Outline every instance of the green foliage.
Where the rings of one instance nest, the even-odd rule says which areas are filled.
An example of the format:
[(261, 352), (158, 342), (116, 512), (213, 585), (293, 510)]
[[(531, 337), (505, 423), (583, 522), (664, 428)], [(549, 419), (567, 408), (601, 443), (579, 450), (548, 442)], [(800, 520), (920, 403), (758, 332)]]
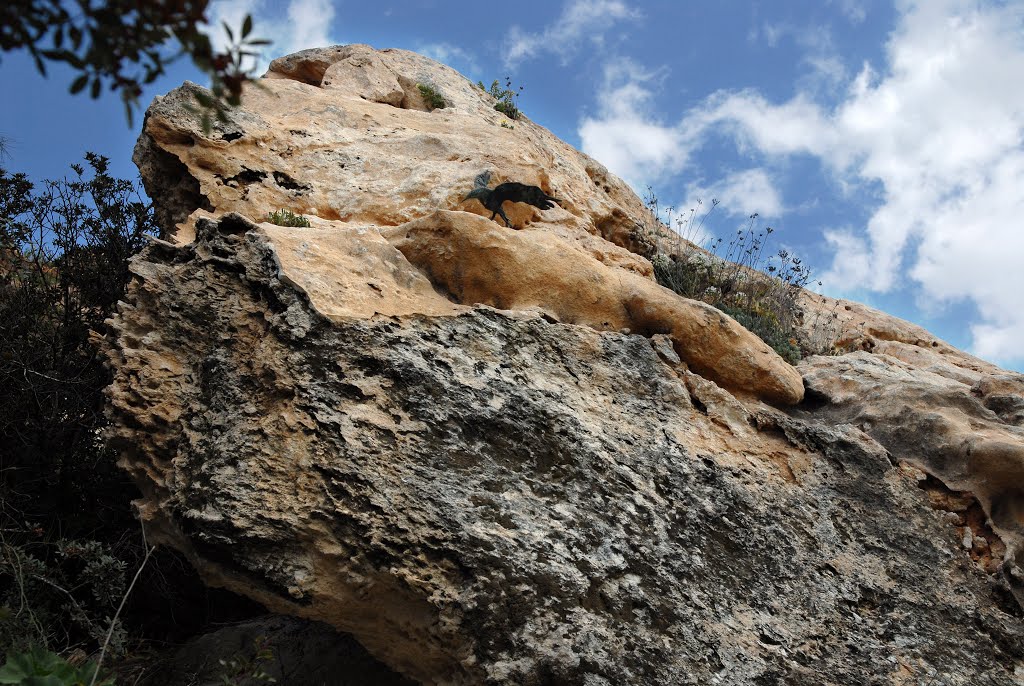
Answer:
[[(652, 260), (658, 282), (683, 296), (709, 303), (734, 318), (740, 324), (760, 337), (782, 357), (793, 365), (800, 360), (803, 352), (799, 346), (797, 326), (802, 315), (797, 300), (800, 290), (810, 282), (811, 274), (801, 260), (782, 248), (770, 256), (765, 257), (765, 247), (774, 230), (770, 226), (755, 231), (756, 213), (750, 216), (745, 229), (739, 229), (724, 247), (722, 238), (711, 241), (705, 251), (691, 246), (688, 241), (699, 239), (704, 223), (719, 203), (713, 199), (711, 207), (699, 218), (695, 209), (681, 217), (673, 217), (672, 208), (667, 208), (668, 219), (676, 223), (675, 232), (687, 241), (685, 248), (682, 239), (670, 255), (661, 249)], [(657, 219), (660, 215), (657, 200), (648, 188), (647, 205)]]
[[(0, 548), (4, 582), (0, 588), (0, 604), (9, 611), (0, 616), (0, 646), (9, 648), (48, 643), (59, 634), (87, 637), (98, 643), (104, 639), (111, 627), (113, 614), (126, 589), (126, 562), (114, 556), (109, 545), (89, 539), (25, 542), (15, 545), (4, 539)], [(113, 622), (113, 649), (116, 654), (122, 652), (124, 645), (124, 631), (117, 622)]]
[(273, 659), (274, 655), (268, 640), (265, 636), (259, 636), (253, 642), (252, 655), (240, 654), (229, 660), (219, 660), (222, 670), (219, 676), (220, 683), (224, 686), (241, 686), (256, 683), (276, 683), (275, 679), (264, 670), (263, 665)]
[(25, 652), (10, 653), (5, 663), (0, 669), (0, 684), (18, 684), (22, 686), (89, 686), (94, 683), (98, 686), (115, 686), (112, 679), (96, 678), (97, 665), (89, 661), (77, 667), (56, 654), (38, 646), (33, 646)]
[(747, 309), (725, 305), (721, 305), (717, 308), (729, 315), (745, 328), (757, 335), (789, 363), (795, 365), (802, 357), (801, 351), (795, 339), (791, 337), (790, 333), (783, 329), (774, 315), (769, 312), (761, 312), (754, 309)]
[(125, 586), (125, 569), (136, 553), (97, 540), (95, 532), (132, 525), (125, 479), (98, 435), (104, 425), (102, 389), (110, 382), (89, 337), (105, 330), (104, 321), (113, 313), (130, 276), (127, 259), (142, 247), (144, 233), (156, 233), (150, 205), (143, 202), (134, 183), (110, 177), (107, 158), (87, 153), (87, 167), (73, 164), (73, 178), (46, 182), (39, 192), (25, 176), (0, 170), (0, 437), (0, 561), (0, 652), (27, 648), (29, 643), (55, 647), (89, 642), (97, 645), (113, 626), (111, 645), (116, 652), (123, 642), (123, 632), (112, 617)]
[[(235, 41), (235, 33), (224, 25), (231, 45), (223, 52), (215, 52), (208, 36), (199, 30), (198, 25), (204, 22), (209, 0), (102, 0), (80, 0), (70, 3), (59, 0), (8, 0), (0, 5), (0, 51), (26, 49), (34, 60), (38, 70), (46, 76), (46, 63), (63, 63), (77, 73), (70, 86), (71, 94), (87, 91), (95, 100), (105, 89), (120, 93), (130, 123), (143, 87), (164, 74), (167, 66), (182, 54), (188, 55), (197, 67), (210, 75), (212, 96), (209, 102), (200, 102), (204, 112), (204, 127), (208, 128), (210, 114), (222, 118), (230, 107), (237, 106), (243, 84), (253, 78), (252, 71), (243, 68), (242, 59), (257, 56), (251, 49), (270, 42), (247, 38), (252, 30), (251, 16), (245, 18)], [(180, 49), (170, 48), (172, 37)]]
[(417, 86), (425, 101), (431, 109), (443, 109), (448, 105), (443, 96), (432, 86), (420, 82)]
[(300, 227), (307, 228), (311, 226), (309, 220), (301, 214), (296, 214), (287, 209), (282, 209), (268, 214), (268, 221), (279, 226), (290, 227)]
[(504, 89), (501, 87), (498, 80), (494, 80), (488, 90), (481, 81), (476, 82), (478, 87), (488, 93), (497, 100), (494, 109), (504, 114), (511, 119), (515, 120), (519, 119), (521, 112), (517, 106), (518, 98), (524, 87), (519, 87), (518, 91), (512, 89), (512, 84), (511, 77), (506, 76)]

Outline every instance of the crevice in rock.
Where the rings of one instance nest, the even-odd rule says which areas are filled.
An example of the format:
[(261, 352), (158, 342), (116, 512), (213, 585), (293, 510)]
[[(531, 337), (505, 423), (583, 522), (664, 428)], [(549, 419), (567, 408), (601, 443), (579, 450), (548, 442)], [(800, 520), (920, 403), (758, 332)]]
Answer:
[(153, 203), (156, 222), (161, 230), (160, 238), (166, 240), (176, 232), (176, 225), (186, 221), (190, 215), (199, 208), (212, 212), (214, 208), (207, 196), (202, 193), (200, 183), (189, 171), (187, 166), (175, 155), (161, 148), (145, 131), (140, 137), (133, 154), (133, 160), (139, 168), (144, 187)]
[(398, 82), (402, 89), (404, 94), (401, 102), (396, 106), (402, 109), (410, 109), (428, 112), (433, 110), (426, 102), (419, 90), (417, 82), (401, 74), (396, 74)]
[(311, 186), (298, 182), (286, 173), (278, 171), (274, 171), (272, 174), (274, 179), (278, 186), (288, 190), (301, 191), (309, 191)]
[(829, 396), (821, 391), (808, 386), (805, 381), (805, 389), (803, 401), (794, 409), (813, 412), (830, 404), (831, 400)]
[(989, 524), (989, 520), (980, 502), (971, 491), (956, 491), (949, 488), (939, 479), (927, 473), (924, 479), (918, 480), (917, 485), (925, 494), (931, 507), (948, 513), (948, 522), (955, 527), (962, 546), (976, 566), (991, 575), (998, 573), (1003, 562), (1006, 546)]
[(259, 170), (252, 170), (243, 166), (241, 171), (231, 177), (222, 179), (222, 184), (233, 187), (246, 186), (261, 181), (266, 178), (267, 173)]

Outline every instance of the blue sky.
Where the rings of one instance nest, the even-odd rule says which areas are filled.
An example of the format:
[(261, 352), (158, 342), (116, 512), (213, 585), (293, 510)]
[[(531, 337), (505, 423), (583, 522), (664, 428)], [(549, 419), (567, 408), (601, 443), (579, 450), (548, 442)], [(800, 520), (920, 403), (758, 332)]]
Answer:
[[(870, 0), (720, 0), (713, 2), (602, 0), (496, 3), (431, 0), (368, 3), (351, 0), (214, 0), (209, 15), (237, 26), (246, 12), (255, 16), (256, 33), (274, 40), (267, 58), (311, 46), (356, 42), (417, 50), (485, 82), (508, 75), (524, 89), (519, 105), (530, 118), (604, 163), (641, 193), (651, 185), (663, 205), (686, 211), (700, 199), (722, 201), (706, 225), (714, 235), (727, 236), (756, 211), (759, 224), (775, 227), (775, 246), (794, 250), (812, 266), (826, 294), (859, 300), (923, 325), (951, 343), (1010, 368), (1024, 369), (1024, 10), (1023, 2), (941, 0), (882, 2)], [(61, 176), (88, 149), (110, 156), (119, 175), (135, 175), (130, 157), (140, 122), (130, 129), (114, 96), (97, 101), (65, 95), (70, 78), (58, 68), (43, 80), (23, 54), (0, 54), (0, 81), (8, 98), (0, 110), (0, 132), (13, 142), (4, 166), (39, 179)], [(204, 77), (182, 62), (144, 95), (144, 102), (188, 79), (202, 82)]]

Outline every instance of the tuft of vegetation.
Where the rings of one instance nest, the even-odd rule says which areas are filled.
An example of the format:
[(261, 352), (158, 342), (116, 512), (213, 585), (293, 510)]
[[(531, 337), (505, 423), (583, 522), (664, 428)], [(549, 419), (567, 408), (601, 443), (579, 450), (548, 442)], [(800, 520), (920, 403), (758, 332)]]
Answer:
[(296, 214), (287, 209), (282, 209), (268, 214), (268, 222), (281, 226), (288, 227), (298, 227), (307, 228), (311, 226), (309, 220), (304, 216), (300, 214)]
[(517, 105), (519, 96), (523, 90), (523, 86), (520, 86), (517, 91), (512, 88), (512, 78), (506, 75), (504, 88), (502, 88), (498, 80), (494, 80), (489, 89), (485, 87), (482, 81), (477, 82), (478, 87), (489, 94), (497, 101), (493, 108), (504, 114), (509, 118), (513, 120), (517, 120), (521, 117), (521, 112)]
[(25, 652), (8, 653), (6, 662), (0, 669), (0, 684), (11, 684), (49, 686), (114, 686), (114, 679), (99, 678), (97, 664), (89, 662), (76, 666), (69, 661), (54, 653), (38, 646), (34, 646)]
[(89, 338), (105, 331), (104, 321), (112, 315), (129, 279), (128, 259), (144, 245), (144, 234), (157, 232), (150, 204), (143, 202), (136, 184), (110, 176), (107, 157), (87, 153), (87, 167), (73, 164), (74, 178), (47, 182), (39, 193), (23, 174), (9, 174), (0, 168), (0, 436), (0, 586), (0, 652), (12, 657), (10, 670), (59, 665), (33, 649), (66, 650), (72, 646), (100, 646), (116, 654), (125, 650), (125, 634), (118, 616), (129, 587), (126, 570), (137, 566), (144, 553), (123, 539), (125, 530), (135, 527), (129, 505), (131, 490), (99, 435), (105, 425), (102, 390), (110, 380)]
[[(772, 227), (755, 228), (757, 213), (749, 215), (746, 227), (738, 229), (727, 243), (721, 238), (702, 241), (706, 221), (720, 203), (715, 198), (710, 207), (701, 215), (695, 207), (687, 214), (675, 216), (671, 207), (665, 210), (667, 222), (661, 222), (661, 212), (653, 193), (649, 187), (645, 203), (656, 220), (667, 228), (669, 223), (674, 223), (674, 232), (680, 237), (675, 246), (665, 246), (656, 241), (657, 251), (652, 261), (658, 283), (686, 297), (705, 302), (723, 311), (760, 338), (791, 364), (798, 362), (804, 354), (819, 352), (801, 347), (799, 329), (803, 314), (798, 302), (799, 292), (811, 282), (811, 272), (801, 259), (784, 249), (771, 253), (766, 252), (767, 243), (774, 231)], [(706, 243), (703, 250), (693, 243)]]
[(427, 104), (431, 110), (438, 109), (444, 109), (447, 105), (446, 100), (437, 89), (430, 85), (418, 82), (417, 87)]

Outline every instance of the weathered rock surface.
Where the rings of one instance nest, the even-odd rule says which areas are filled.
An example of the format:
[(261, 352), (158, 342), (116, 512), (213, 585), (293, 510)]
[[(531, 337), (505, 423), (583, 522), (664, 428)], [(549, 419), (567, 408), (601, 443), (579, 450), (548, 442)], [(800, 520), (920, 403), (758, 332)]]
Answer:
[[(543, 291), (544, 310), (569, 323), (629, 327), (673, 335), (682, 360), (730, 389), (780, 403), (798, 403), (804, 390), (798, 374), (757, 337), (700, 304), (690, 304), (669, 291), (653, 296), (658, 287), (649, 283), (632, 303), (624, 293), (609, 308), (632, 307), (631, 312), (591, 312), (580, 296), (579, 283), (593, 280), (596, 292), (618, 282), (638, 283), (635, 274), (652, 277), (651, 263), (626, 248), (636, 247), (645, 210), (639, 198), (600, 165), (524, 117), (513, 124), (493, 108), (494, 100), (455, 71), (413, 53), (354, 45), (304, 52), (274, 61), (260, 88), (251, 88), (232, 123), (204, 136), (198, 120), (186, 110), (197, 87), (189, 85), (156, 100), (149, 110), (135, 159), (169, 229), (166, 237), (179, 242), (192, 240), (195, 218), (237, 212), (259, 221), (277, 207), (316, 217), (316, 228), (343, 236), (323, 239), (345, 257), (333, 270), (318, 245), (308, 249), (310, 235), (290, 231), (294, 259), (281, 260), (286, 275), (295, 281), (330, 279), (315, 294), (337, 293), (345, 311), (355, 294), (359, 317), (373, 312), (410, 314), (420, 300), (427, 315), (450, 309), (449, 303), (425, 295), (423, 275), (460, 305), (523, 302), (521, 282)], [(525, 204), (507, 204), (507, 214), (515, 225), (532, 229), (521, 238), (494, 222), (492, 227), (437, 212), (446, 209), (490, 215), (477, 200), (462, 200), (484, 176), (493, 184), (511, 180), (537, 185), (558, 196), (562, 206), (544, 212)], [(420, 237), (431, 231), (424, 223), (437, 225), (431, 250), (446, 252), (478, 274), (496, 275), (482, 291), (436, 280), (436, 270), (400, 259), (379, 240), (381, 234), (395, 242), (414, 229)], [(459, 257), (461, 246), (446, 244), (479, 232), (516, 242), (516, 265), (507, 264), (509, 251), (488, 249), (484, 238), (472, 256)], [(416, 83), (431, 83), (449, 102), (445, 109), (424, 111)], [(554, 255), (584, 256), (581, 265), (567, 265)], [(681, 308), (696, 315), (689, 323), (678, 319)], [(586, 268), (594, 259), (615, 270)]]
[[(880, 312), (808, 294), (805, 319), (837, 313), (828, 344), (862, 352), (805, 360), (795, 372), (716, 312), (675, 296), (650, 281), (649, 240), (634, 231), (641, 203), (613, 176), (527, 120), (505, 130), (487, 97), (449, 69), (410, 53), (350, 46), (300, 53), (278, 61), (232, 125), (207, 138), (182, 110), (188, 87), (156, 102), (137, 153), (152, 196), (162, 198), (167, 234), (132, 261), (134, 280), (104, 345), (115, 376), (109, 391), (110, 439), (143, 493), (138, 508), (151, 536), (184, 552), (207, 581), (257, 599), (275, 612), (323, 621), (351, 635), (390, 668), (424, 684), (1016, 684), (1024, 680), (1024, 629), (1019, 594), (1022, 380)], [(518, 232), (489, 221), (479, 204), (459, 202), (483, 170), (493, 179), (532, 182), (565, 200), (562, 209), (508, 208)], [(315, 216), (311, 229), (255, 224), (281, 206)], [(449, 99), (449, 108), (427, 112), (414, 86), (429, 81)]]

